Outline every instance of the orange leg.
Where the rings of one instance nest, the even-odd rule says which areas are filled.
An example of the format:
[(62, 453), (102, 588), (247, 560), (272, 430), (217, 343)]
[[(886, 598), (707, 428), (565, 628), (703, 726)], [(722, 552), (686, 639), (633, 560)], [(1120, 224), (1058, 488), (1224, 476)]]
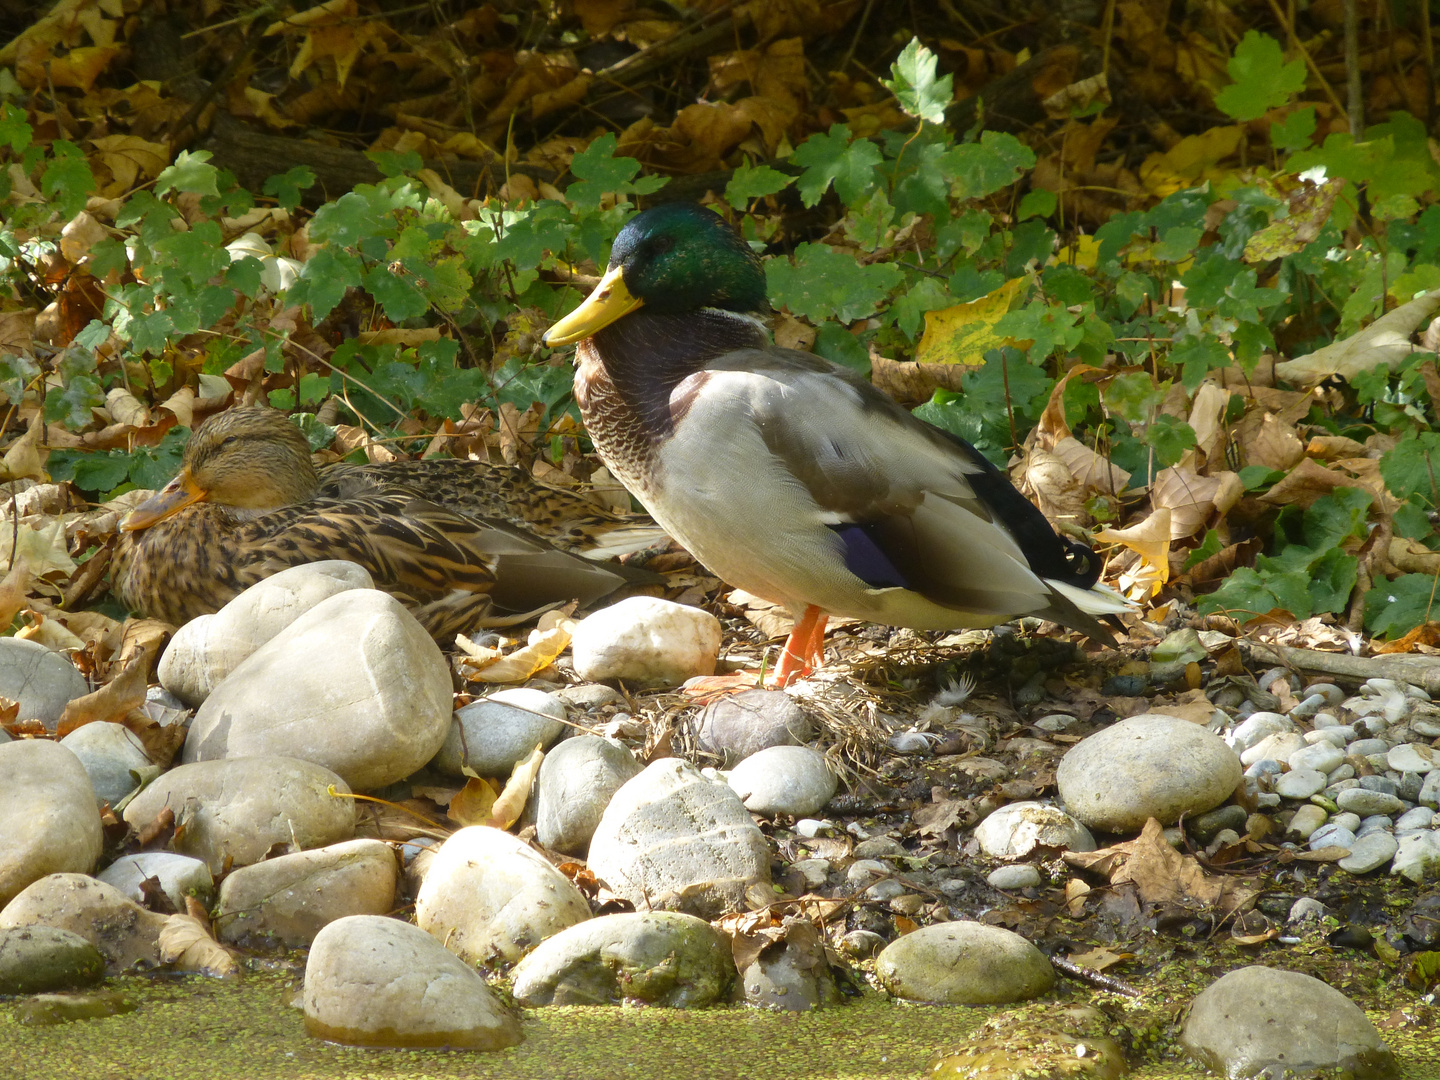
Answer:
[(810, 673), (822, 660), (825, 628), (828, 618), (818, 607), (808, 606), (782, 647), (778, 665), (767, 682), (763, 683), (755, 672), (743, 671), (725, 675), (698, 677), (687, 681), (683, 693), (701, 705), (719, 697), (764, 685), (777, 689), (784, 688), (796, 679)]
[(782, 649), (779, 662), (774, 674), (773, 685), (778, 688), (786, 687), (795, 679), (809, 673), (822, 662), (824, 633), (828, 618), (817, 606), (809, 605), (795, 626)]

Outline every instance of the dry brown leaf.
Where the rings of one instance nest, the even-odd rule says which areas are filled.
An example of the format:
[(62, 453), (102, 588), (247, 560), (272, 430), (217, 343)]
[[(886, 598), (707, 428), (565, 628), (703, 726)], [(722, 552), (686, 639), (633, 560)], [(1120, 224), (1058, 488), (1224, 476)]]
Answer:
[(40, 480), (48, 479), (44, 470), (45, 455), (40, 452), (38, 445), (40, 437), (46, 426), (38, 413), (31, 420), (25, 433), (11, 443), (0, 462), (0, 480), (6, 481), (25, 478)]
[(490, 822), (493, 807), (497, 798), (496, 789), (486, 780), (479, 777), (471, 776), (464, 787), (452, 797), (447, 808), (447, 817), (460, 826), (484, 825)]
[(1131, 582), (1127, 584), (1122, 574), (1121, 589), (1132, 599), (1141, 599), (1132, 592), (1132, 586), (1143, 588), (1145, 596), (1154, 596), (1169, 578), (1169, 554), (1171, 539), (1171, 510), (1162, 508), (1154, 511), (1142, 521), (1126, 529), (1105, 528), (1095, 534), (1095, 540), (1121, 544), (1139, 554), (1143, 566), (1149, 567), (1150, 573), (1142, 575), (1130, 571)]
[(1393, 369), (1419, 348), (1410, 339), (1440, 306), (1440, 290), (1435, 290), (1396, 308), (1348, 338), (1333, 343), (1304, 356), (1276, 364), (1276, 376), (1292, 384), (1310, 386), (1336, 374), (1349, 379), (1382, 363)]
[(1150, 490), (1152, 506), (1156, 509), (1169, 509), (1171, 513), (1170, 527), (1172, 540), (1179, 540), (1199, 532), (1213, 517), (1221, 517), (1231, 509), (1244, 493), (1243, 485), (1235, 473), (1222, 471), (1209, 476), (1201, 476), (1190, 469), (1174, 466), (1157, 474)]
[(176, 914), (168, 917), (159, 934), (159, 948), (162, 962), (172, 965), (178, 970), (231, 979), (239, 974), (238, 966), (232, 953), (211, 936), (208, 927), (200, 920), (189, 914)]
[(1232, 394), (1208, 379), (1197, 390), (1190, 411), (1188, 421), (1196, 436), (1196, 449), (1203, 454), (1207, 462), (1221, 459), (1223, 455), (1223, 446), (1229, 435), (1224, 423), (1224, 417)]
[(114, 679), (95, 691), (73, 700), (67, 704), (58, 721), (57, 733), (61, 738), (85, 724), (100, 721), (115, 721), (144, 704), (148, 685), (149, 657), (146, 653), (132, 658)]
[(1281, 420), (1272, 413), (1265, 411), (1247, 415), (1235, 429), (1235, 436), (1241, 447), (1245, 463), (1249, 465), (1262, 465), (1275, 471), (1285, 471), (1294, 466), (1304, 455), (1304, 446), (1293, 426)]
[(503, 790), (494, 800), (487, 824), (503, 830), (508, 829), (519, 819), (524, 810), (544, 756), (543, 748), (538, 744), (526, 759), (516, 764)]
[(1065, 462), (1055, 454), (1037, 447), (1026, 453), (1023, 468), (1023, 486), (1033, 493), (1042, 513), (1052, 520), (1069, 520), (1085, 526), (1091, 520), (1085, 508), (1086, 492)]
[(537, 628), (531, 632), (526, 645), (504, 657), (496, 650), (487, 650), (459, 635), (457, 643), (468, 655), (460, 661), (462, 674), (468, 681), (485, 683), (520, 682), (553, 663), (569, 645), (576, 624), (567, 610), (548, 611), (541, 617)]
[(1063, 461), (1074, 477), (1089, 491), (1094, 491), (1109, 495), (1116, 495), (1128, 485), (1131, 475), (1072, 436), (1066, 436), (1056, 442), (1053, 448), (1054, 455)]
[(1337, 487), (1358, 487), (1357, 480), (1334, 469), (1328, 468), (1306, 457), (1298, 463), (1287, 475), (1259, 497), (1259, 501), (1276, 506), (1293, 505), (1307, 510), (1319, 498), (1332, 493)]

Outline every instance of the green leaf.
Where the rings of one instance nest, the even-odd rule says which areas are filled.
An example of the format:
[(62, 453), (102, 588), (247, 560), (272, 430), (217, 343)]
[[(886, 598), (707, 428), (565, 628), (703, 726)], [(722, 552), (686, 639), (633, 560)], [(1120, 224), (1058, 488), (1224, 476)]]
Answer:
[(890, 308), (897, 326), (912, 343), (924, 325), (924, 316), (926, 312), (953, 306), (955, 301), (948, 292), (943, 281), (928, 277), (924, 277), (902, 292)]
[(294, 167), (284, 173), (273, 175), (266, 179), (262, 189), (264, 194), (274, 197), (282, 208), (288, 211), (294, 210), (301, 202), (302, 192), (314, 186), (318, 179), (311, 169), (303, 165)]
[(61, 217), (68, 220), (83, 209), (89, 196), (96, 188), (94, 177), (79, 148), (65, 140), (55, 140), (51, 145), (53, 159), (41, 175), (41, 191), (47, 198), (52, 200)]
[(1381, 457), (1380, 471), (1388, 490), (1399, 499), (1407, 499), (1417, 494), (1431, 506), (1440, 506), (1440, 433), (1431, 431), (1415, 434), (1405, 438)]
[(944, 173), (952, 182), (952, 194), (959, 199), (977, 199), (986, 197), (1017, 181), (1025, 171), (1034, 167), (1037, 159), (1031, 149), (1008, 133), (984, 131), (978, 142), (957, 146), (942, 157), (940, 164)]
[(1171, 363), (1180, 367), (1182, 385), (1193, 394), (1200, 386), (1209, 372), (1227, 366), (1231, 360), (1228, 352), (1220, 342), (1212, 338), (1189, 338), (1179, 344), (1171, 351), (1170, 358)]
[(383, 307), (387, 318), (397, 323), (423, 315), (428, 308), (428, 301), (412, 277), (393, 272), (388, 266), (377, 266), (364, 273), (364, 286)]
[(1291, 112), (1283, 121), (1271, 124), (1271, 141), (1276, 150), (1291, 151), (1303, 149), (1309, 146), (1317, 126), (1316, 113), (1311, 105)]
[(937, 56), (913, 37), (891, 66), (892, 79), (880, 81), (896, 96), (902, 110), (912, 117), (935, 124), (943, 123), (945, 111), (953, 95), (952, 75), (937, 77)]
[(1309, 588), (1314, 612), (1340, 613), (1347, 609), (1350, 597), (1357, 582), (1358, 558), (1332, 547), (1312, 563), (1308, 571), (1310, 583)]
[(1375, 586), (1365, 595), (1365, 625), (1372, 634), (1383, 634), (1389, 638), (1400, 637), (1424, 623), (1437, 617), (1436, 596), (1436, 578), (1421, 574), (1407, 574)]
[(628, 157), (612, 157), (618, 142), (615, 133), (607, 133), (591, 141), (584, 151), (575, 155), (571, 162), (570, 171), (578, 180), (566, 189), (566, 198), (583, 212), (598, 210), (606, 195), (631, 193), (650, 194), (665, 185), (669, 178), (652, 176), (634, 180), (641, 167), (640, 162)]
[(769, 296), (793, 314), (817, 324), (833, 318), (847, 323), (874, 313), (889, 293), (902, 282), (903, 274), (894, 263), (877, 263), (861, 266), (853, 258), (825, 245), (806, 243), (795, 248), (794, 262), (776, 257), (765, 263)]
[(834, 322), (826, 322), (818, 330), (812, 350), (815, 354), (836, 363), (853, 369), (863, 376), (868, 377), (872, 368), (868, 350), (863, 342), (842, 325)]
[(736, 169), (726, 187), (725, 196), (728, 203), (737, 210), (747, 207), (751, 200), (775, 194), (789, 185), (794, 178), (767, 165), (752, 165), (748, 161)]
[(53, 390), (46, 395), (44, 412), (46, 421), (50, 423), (60, 423), (69, 428), (79, 430), (92, 420), (91, 410), (102, 407), (105, 402), (105, 396), (99, 380), (90, 375), (76, 374), (70, 376), (63, 390), (58, 393)]
[(1308, 576), (1300, 571), (1261, 574), (1254, 569), (1242, 567), (1235, 570), (1216, 591), (1198, 599), (1197, 608), (1201, 614), (1228, 612), (1243, 617), (1261, 615), (1278, 608), (1289, 612), (1298, 618), (1309, 618), (1311, 611)]
[(1422, 507), (1411, 501), (1407, 501), (1398, 508), (1393, 517), (1395, 534), (1408, 539), (1423, 540), (1436, 535), (1436, 526)]
[(1158, 414), (1143, 430), (1142, 441), (1155, 449), (1157, 459), (1162, 466), (1167, 468), (1177, 463), (1188, 450), (1197, 445), (1196, 433), (1187, 422), (1166, 414)]
[(1234, 82), (1215, 95), (1215, 104), (1223, 112), (1235, 119), (1244, 122), (1258, 118), (1270, 109), (1284, 105), (1305, 87), (1305, 66), (1303, 60), (1283, 62), (1283, 53), (1277, 40), (1252, 29), (1246, 33), (1226, 68)]
[(1340, 487), (1318, 499), (1304, 512), (1302, 531), (1306, 545), (1317, 550), (1331, 548), (1350, 538), (1363, 536), (1366, 532), (1368, 511), (1373, 499), (1367, 491), (1359, 488)]
[(0, 144), (8, 145), (14, 153), (21, 154), (29, 147), (33, 134), (32, 129), (25, 119), (25, 111), (6, 102), (0, 109)]
[(1033, 216), (1048, 217), (1055, 213), (1058, 203), (1054, 192), (1040, 188), (1033, 188), (1021, 199), (1016, 216), (1019, 221)]
[(163, 195), (172, 190), (213, 196), (219, 194), (217, 185), (218, 169), (208, 163), (212, 155), (209, 151), (181, 151), (176, 157), (174, 163), (162, 170), (155, 182), (155, 190), (157, 194)]
[(1217, 531), (1213, 529), (1208, 529), (1200, 545), (1190, 552), (1184, 562), (1182, 569), (1188, 571), (1206, 559), (1210, 558), (1219, 553), (1223, 547)]
[(880, 149), (869, 140), (859, 139), (852, 143), (850, 130), (845, 124), (834, 124), (827, 133), (813, 134), (797, 147), (790, 160), (805, 169), (796, 183), (804, 206), (810, 207), (815, 205), (833, 183), (838, 196), (847, 205), (854, 203), (875, 185), (875, 168), (883, 161)]
[(1130, 371), (1116, 376), (1105, 390), (1104, 399), (1107, 406), (1123, 419), (1132, 424), (1147, 423), (1164, 398), (1169, 386), (1158, 385), (1149, 373), (1142, 371)]

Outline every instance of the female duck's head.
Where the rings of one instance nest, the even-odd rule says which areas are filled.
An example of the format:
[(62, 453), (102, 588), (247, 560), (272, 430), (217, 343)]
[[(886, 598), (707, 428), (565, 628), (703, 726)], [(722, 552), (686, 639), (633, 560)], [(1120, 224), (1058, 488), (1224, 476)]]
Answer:
[(661, 204), (634, 217), (616, 237), (606, 274), (587, 299), (546, 333), (545, 344), (555, 346), (577, 342), (641, 307), (651, 312), (677, 314), (711, 308), (746, 314), (762, 313), (767, 310), (764, 273), (758, 258), (745, 241), (715, 212), (691, 202)]

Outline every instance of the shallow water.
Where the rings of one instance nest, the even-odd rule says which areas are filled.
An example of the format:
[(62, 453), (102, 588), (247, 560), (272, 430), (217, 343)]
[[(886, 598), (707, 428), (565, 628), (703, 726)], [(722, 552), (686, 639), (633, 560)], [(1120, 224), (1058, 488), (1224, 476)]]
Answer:
[[(871, 994), (848, 1006), (806, 1014), (769, 1014), (745, 1008), (681, 1010), (581, 1007), (526, 1010), (524, 1044), (498, 1053), (360, 1050), (321, 1043), (305, 1036), (301, 1011), (290, 1006), (294, 983), (277, 976), (250, 976), (236, 983), (201, 979), (119, 979), (108, 983), (139, 1005), (134, 1013), (36, 1028), (18, 1023), (20, 999), (0, 1000), (0, 1080), (446, 1080), (459, 1077), (515, 1080), (910, 1080), (924, 1076), (936, 1050), (964, 1043), (965, 1033), (988, 1016), (991, 1010), (905, 1005)], [(1440, 1055), (1411, 1045), (1405, 1055), (1410, 1080), (1434, 1080)], [(1176, 1065), (1144, 1068), (1132, 1075), (1145, 1080), (1203, 1076), (1199, 1070)]]

